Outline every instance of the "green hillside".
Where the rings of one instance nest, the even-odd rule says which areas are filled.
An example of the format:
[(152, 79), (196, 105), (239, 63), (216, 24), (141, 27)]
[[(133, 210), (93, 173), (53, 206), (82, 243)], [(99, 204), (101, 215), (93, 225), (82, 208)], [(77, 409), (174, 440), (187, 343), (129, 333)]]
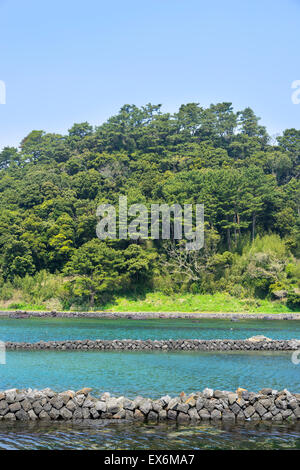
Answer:
[[(18, 149), (5, 147), (0, 154), (0, 306), (7, 308), (28, 307), (35, 308), (101, 308), (114, 303), (114, 299), (160, 292), (166, 297), (177, 299), (181, 296), (200, 295), (236, 299), (237, 305), (262, 305), (268, 301), (274, 302), (275, 309), (300, 310), (300, 181), (300, 130), (288, 129), (275, 141), (259, 123), (259, 119), (250, 108), (235, 112), (230, 103), (220, 103), (205, 109), (194, 103), (182, 105), (176, 114), (163, 113), (160, 105), (149, 105), (139, 108), (133, 105), (124, 105), (118, 113), (96, 129), (87, 123), (74, 124), (67, 135), (51, 134), (36, 129), (23, 139)], [(181, 242), (162, 240), (116, 240), (100, 241), (96, 236), (96, 209), (99, 204), (110, 203), (118, 206), (119, 195), (127, 195), (129, 204), (142, 203), (149, 207), (153, 203), (203, 203), (205, 207), (205, 247), (198, 252), (187, 252)]]

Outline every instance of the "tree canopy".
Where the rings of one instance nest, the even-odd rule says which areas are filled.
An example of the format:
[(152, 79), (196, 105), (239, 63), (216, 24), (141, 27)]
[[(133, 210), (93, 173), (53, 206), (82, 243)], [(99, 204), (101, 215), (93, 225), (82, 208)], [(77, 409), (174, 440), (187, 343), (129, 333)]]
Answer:
[(70, 302), (97, 302), (119, 290), (145, 288), (171, 274), (163, 271), (173, 261), (165, 241), (129, 240), (100, 241), (96, 237), (96, 208), (101, 203), (117, 203), (120, 194), (127, 194), (129, 203), (203, 203), (205, 207), (205, 248), (198, 255), (201, 259), (202, 275), (186, 284), (180, 276), (174, 279), (174, 288), (185, 284), (186, 289), (208, 290), (222, 288), (230, 266), (236, 261), (223, 253), (241, 256), (247, 244), (267, 235), (277, 236), (286, 247), (284, 273), (267, 277), (270, 281), (257, 288), (254, 275), (268, 270), (266, 263), (276, 264), (271, 254), (267, 260), (251, 256), (252, 278), (249, 274), (242, 279), (264, 295), (270, 295), (272, 284), (276, 290), (289, 284), (296, 288), (295, 275), (287, 274), (285, 265), (298, 263), (300, 248), (299, 228), (300, 224), (300, 130), (288, 129), (274, 142), (251, 108), (235, 112), (231, 103), (225, 102), (212, 105), (206, 108), (197, 103), (183, 104), (175, 114), (163, 113), (161, 105), (148, 104), (144, 106), (124, 105), (117, 114), (96, 128), (86, 122), (74, 124), (65, 135), (47, 133), (42, 130), (34, 130), (22, 140), (19, 148), (5, 147), (0, 153), (0, 272), (2, 283), (46, 270), (50, 273), (59, 273), (68, 278), (66, 290)]

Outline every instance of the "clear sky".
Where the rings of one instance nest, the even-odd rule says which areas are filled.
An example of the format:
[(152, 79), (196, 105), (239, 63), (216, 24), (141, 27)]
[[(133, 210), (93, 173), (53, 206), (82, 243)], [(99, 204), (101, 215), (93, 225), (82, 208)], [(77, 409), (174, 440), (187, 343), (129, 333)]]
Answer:
[(6, 145), (18, 145), (21, 139), (33, 129), (64, 133), (76, 122), (88, 121), (94, 125), (100, 124), (126, 103), (141, 105), (148, 103), (163, 104), (163, 110), (173, 112), (184, 102), (198, 102), (202, 105), (231, 100), (236, 110), (249, 106), (259, 115), (271, 134), (280, 133), (283, 129), (291, 127), (300, 128), (300, 105), (293, 104), (291, 98), (291, 85), (294, 80), (300, 80), (300, 0), (83, 0), (0, 0), (0, 79), (6, 83), (6, 105), (0, 105), (0, 148)]

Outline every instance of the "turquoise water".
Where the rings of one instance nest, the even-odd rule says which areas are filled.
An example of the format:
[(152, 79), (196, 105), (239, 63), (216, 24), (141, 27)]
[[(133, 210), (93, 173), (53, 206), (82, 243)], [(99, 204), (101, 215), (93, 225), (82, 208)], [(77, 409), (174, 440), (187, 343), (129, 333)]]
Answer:
[(300, 392), (300, 366), (292, 364), (290, 353), (265, 352), (178, 352), (80, 351), (7, 351), (7, 365), (0, 365), (0, 389), (33, 387), (38, 388), (52, 387), (56, 391), (71, 389), (79, 389), (85, 386), (92, 387), (95, 394), (107, 391), (113, 394), (131, 397), (141, 395), (155, 398), (167, 393), (171, 395), (178, 394), (182, 391), (189, 392), (202, 390), (206, 387), (227, 390), (234, 390), (240, 386), (255, 392), (264, 387), (271, 387), (279, 390), (286, 387), (292, 392)]
[[(200, 390), (207, 386), (216, 389), (234, 390), (239, 386), (256, 392), (263, 387), (282, 389), (286, 387), (292, 392), (300, 392), (300, 367), (291, 363), (291, 353), (269, 352), (185, 352), (79, 351), (20, 351), (7, 351), (5, 365), (0, 365), (0, 389), (19, 388), (40, 388), (50, 387), (57, 391), (68, 389), (78, 389), (88, 386), (92, 388), (95, 395), (108, 391), (113, 395), (125, 395), (132, 398), (139, 395), (157, 398), (165, 394), (177, 395), (182, 391), (188, 393)], [(0, 422), (0, 449), (164, 449), (168, 450), (205, 449), (300, 449), (300, 424), (274, 426), (261, 423), (249, 423), (227, 427), (223, 424), (217, 425), (201, 423), (185, 427), (169, 424), (158, 425), (102, 422), (66, 423), (8, 423)], [(300, 338), (300, 321), (287, 321), (241, 320), (237, 322), (226, 320), (108, 320), (86, 319), (35, 319), (21, 320), (0, 318), (0, 340), (25, 341), (77, 339), (104, 339), (129, 338), (138, 339), (201, 338), (205, 339), (224, 338), (247, 338), (254, 335), (262, 334), (274, 339)]]
[(205, 319), (195, 320), (173, 319), (136, 320), (120, 319), (84, 319), (43, 318), (19, 319), (0, 318), (0, 340), (5, 341), (35, 342), (41, 340), (92, 339), (199, 339), (245, 339), (255, 335), (262, 334), (273, 339), (288, 339), (295, 338), (300, 339), (300, 321), (256, 320), (241, 320), (237, 321)]
[(230, 449), (248, 450), (257, 449), (300, 449), (300, 425), (270, 425), (258, 423), (247, 423), (233, 426), (202, 424), (195, 426), (190, 425), (186, 427), (169, 424), (148, 425), (137, 423), (132, 424), (126, 423), (84, 423), (80, 424), (68, 423), (17, 423), (0, 423), (0, 449), (14, 450), (18, 449), (43, 450), (87, 449), (120, 450), (144, 449), (167, 450)]

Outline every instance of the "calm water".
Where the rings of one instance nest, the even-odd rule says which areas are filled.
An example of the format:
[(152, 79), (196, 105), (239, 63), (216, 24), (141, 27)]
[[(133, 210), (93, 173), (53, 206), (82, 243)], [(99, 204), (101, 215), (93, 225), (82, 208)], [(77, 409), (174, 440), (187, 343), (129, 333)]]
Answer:
[(139, 395), (155, 398), (167, 393), (171, 395), (178, 394), (183, 390), (188, 393), (201, 390), (207, 386), (216, 389), (234, 390), (240, 386), (256, 392), (263, 387), (271, 387), (278, 390), (288, 387), (291, 392), (298, 392), (300, 388), (300, 365), (294, 365), (291, 361), (290, 353), (264, 352), (174, 352), (86, 351), (8, 351), (6, 365), (0, 365), (0, 389), (33, 387), (38, 388), (51, 387), (55, 390), (77, 389), (88, 386), (94, 389), (94, 393), (108, 391), (113, 394), (132, 397)]
[(39, 340), (94, 339), (212, 339), (245, 339), (255, 335), (262, 334), (273, 339), (288, 339), (295, 338), (300, 339), (300, 321), (256, 320), (241, 320), (237, 321), (206, 319), (195, 320), (171, 319), (138, 320), (118, 319), (114, 320), (106, 319), (65, 319), (61, 318), (41, 319), (36, 318), (26, 319), (18, 319), (0, 318), (0, 340), (5, 341), (35, 342)]
[[(157, 398), (164, 394), (177, 395), (183, 390), (187, 393), (200, 390), (207, 386), (216, 389), (234, 390), (240, 386), (256, 392), (263, 387), (281, 389), (287, 387), (292, 393), (300, 390), (300, 366), (292, 364), (290, 353), (263, 352), (193, 352), (67, 351), (7, 351), (6, 365), (0, 365), (0, 389), (33, 387), (38, 389), (50, 386), (55, 390), (76, 389), (91, 386), (95, 395), (108, 391), (115, 396), (124, 395), (132, 398), (139, 395)], [(168, 424), (150, 425), (135, 423), (58, 423), (0, 423), (0, 449), (208, 449), (249, 449), (300, 448), (300, 424), (292, 427), (286, 425), (274, 426), (249, 422), (244, 425), (229, 427), (206, 424), (184, 427)], [(263, 334), (272, 338), (300, 338), (300, 321), (266, 321), (244, 320), (233, 322), (226, 320), (151, 320), (39, 319), (17, 320), (1, 318), (0, 323), (0, 340), (26, 341), (101, 338), (107, 339), (124, 338), (146, 339), (151, 338), (245, 338), (258, 334)]]
[(39, 450), (47, 449), (54, 450), (75, 449), (82, 450), (86, 449), (121, 450), (151, 449), (158, 450), (239, 449), (300, 449), (300, 429), (299, 425), (290, 426), (286, 425), (272, 425), (247, 423), (228, 427), (221, 425), (200, 424), (196, 426), (188, 426), (184, 427), (168, 424), (148, 425), (136, 423), (132, 424), (128, 423), (117, 424), (113, 423), (68, 424), (59, 422), (55, 424), (37, 423), (18, 423), (0, 423), (0, 450), (30, 449)]

